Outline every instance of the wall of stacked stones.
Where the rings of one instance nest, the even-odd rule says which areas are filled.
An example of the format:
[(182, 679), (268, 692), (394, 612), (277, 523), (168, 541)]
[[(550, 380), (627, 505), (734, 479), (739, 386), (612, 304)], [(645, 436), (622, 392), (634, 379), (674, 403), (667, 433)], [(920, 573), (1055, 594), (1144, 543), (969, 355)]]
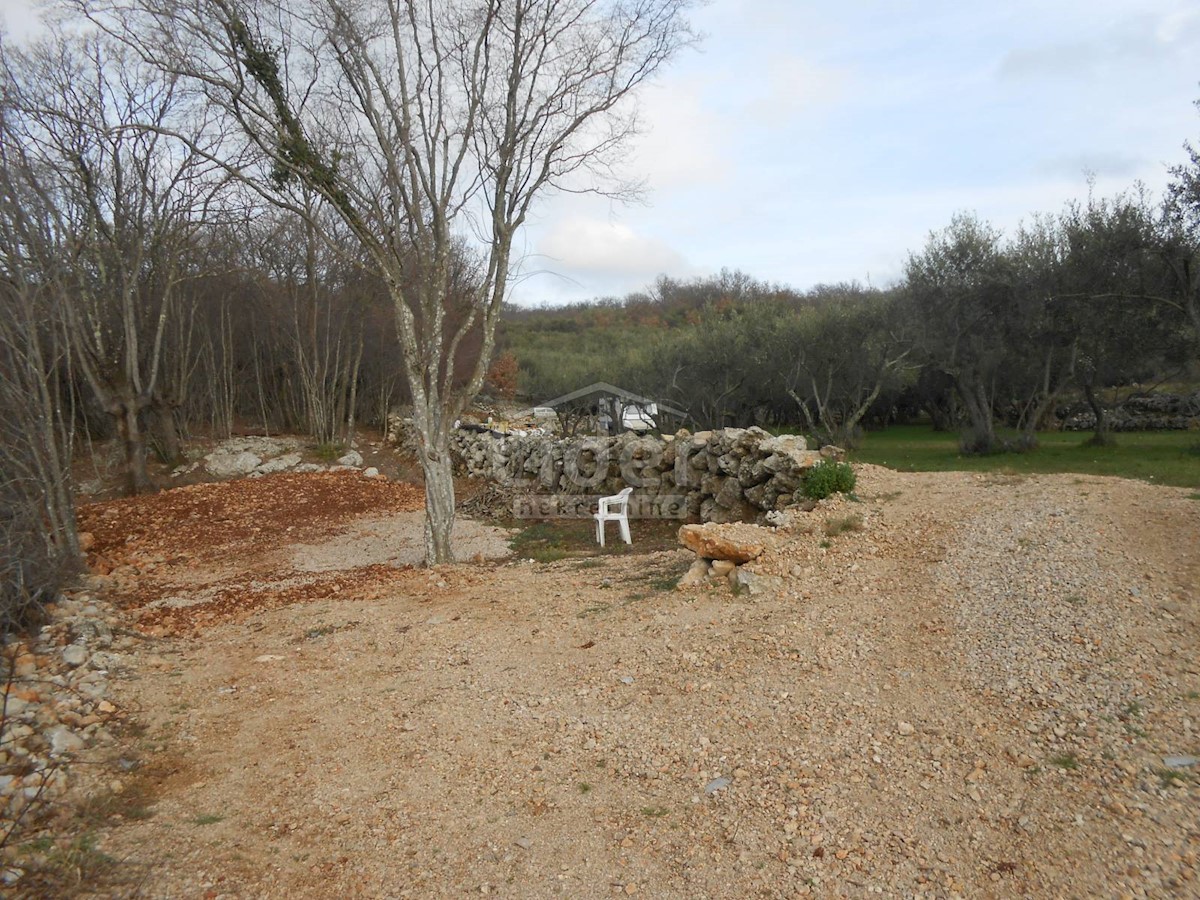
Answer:
[[(808, 451), (803, 436), (774, 436), (760, 428), (730, 429), (656, 437), (627, 434), (611, 437), (554, 438), (542, 435), (500, 436), (490, 433), (456, 432), (452, 440), (457, 472), (510, 487), (531, 507), (522, 512), (531, 517), (584, 514), (597, 496), (614, 494), (627, 486), (632, 487), (631, 516), (718, 522), (753, 521), (800, 500), (804, 473), (822, 458), (822, 452)], [(834, 448), (825, 448), (826, 457), (841, 453)]]

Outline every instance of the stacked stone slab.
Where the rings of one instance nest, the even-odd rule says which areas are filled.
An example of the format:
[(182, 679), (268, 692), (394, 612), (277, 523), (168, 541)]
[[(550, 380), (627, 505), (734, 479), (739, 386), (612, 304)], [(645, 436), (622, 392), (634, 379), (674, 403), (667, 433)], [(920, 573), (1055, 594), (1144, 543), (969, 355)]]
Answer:
[(459, 473), (508, 484), (536, 496), (551, 498), (558, 506), (546, 514), (570, 514), (569, 506), (578, 499), (581, 511), (590, 497), (615, 493), (627, 485), (635, 488), (631, 512), (636, 516), (719, 522), (751, 521), (803, 499), (800, 492), (806, 472), (824, 457), (840, 458), (841, 451), (831, 447), (818, 452), (808, 450), (803, 436), (774, 436), (758, 427), (658, 436), (619, 435), (614, 437), (550, 438), (545, 436), (501, 437), (488, 433), (457, 432), (451, 441)]
[[(1189, 395), (1173, 394), (1152, 394), (1147, 396), (1129, 397), (1121, 404), (1107, 411), (1107, 426), (1110, 431), (1117, 432), (1147, 430), (1200, 430), (1200, 391)], [(1059, 410), (1063, 431), (1085, 431), (1095, 428), (1095, 415), (1087, 405), (1081, 403)]]

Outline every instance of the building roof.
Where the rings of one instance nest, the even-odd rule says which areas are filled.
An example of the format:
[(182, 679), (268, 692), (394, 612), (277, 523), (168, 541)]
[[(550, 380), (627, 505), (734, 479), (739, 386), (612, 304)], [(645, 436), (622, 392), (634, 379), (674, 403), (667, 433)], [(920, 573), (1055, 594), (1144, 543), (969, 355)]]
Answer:
[(659, 410), (680, 418), (686, 418), (686, 413), (668, 404), (637, 395), (605, 382), (597, 382), (585, 387), (545, 402), (539, 405), (553, 408), (595, 394), (602, 393), (618, 397), (628, 402), (644, 406), (655, 402)]

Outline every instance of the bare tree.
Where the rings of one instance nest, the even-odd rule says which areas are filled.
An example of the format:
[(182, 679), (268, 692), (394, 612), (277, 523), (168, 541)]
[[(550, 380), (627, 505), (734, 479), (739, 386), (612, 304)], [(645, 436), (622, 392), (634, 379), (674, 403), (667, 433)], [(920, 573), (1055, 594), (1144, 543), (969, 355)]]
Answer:
[(2, 75), (10, 108), (8, 136), (26, 158), (31, 187), (49, 218), (37, 243), (28, 246), (44, 276), (58, 287), (57, 311), (64, 319), (78, 367), (103, 408), (113, 419), (124, 442), (129, 490), (135, 492), (153, 488), (147, 472), (143, 413), (157, 401), (165, 337), (180, 283), (193, 274), (188, 268), (188, 248), (196, 226), (206, 221), (207, 205), (219, 183), (208, 177), (211, 167), (196, 150), (142, 124), (167, 125), (178, 108), (178, 94), (172, 82), (138, 60), (123, 47), (100, 37), (58, 34), (28, 49), (6, 53)]
[(12, 120), (6, 105), (0, 105), (0, 633), (39, 624), (43, 604), (56, 596), (65, 574), (78, 564), (80, 552), (75, 519), (71, 474), (74, 415), (69, 401), (71, 373), (68, 346), (61, 319), (54, 314), (55, 274), (40, 267), (37, 250), (48, 241), (47, 229), (52, 220), (35, 188), (28, 160), (8, 129)]
[[(550, 189), (589, 190), (611, 181), (611, 165), (636, 126), (630, 97), (693, 38), (686, 15), (694, 0), (315, 0), (78, 0), (80, 7), (162, 69), (185, 77), (206, 103), (226, 114), (265, 158), (259, 171), (239, 170), (268, 190), (299, 184), (320, 194), (344, 222), (392, 297), (426, 485), (426, 560), (432, 564), (450, 560), (454, 504), (449, 431), (485, 377), (498, 319), (514, 266), (512, 243), (537, 198)], [(467, 241), (478, 261), (478, 276), (459, 297), (453, 259)], [(457, 349), (474, 333), (482, 334), (481, 348), (465, 380), (456, 378)], [(274, 197), (298, 210), (297, 192)]]

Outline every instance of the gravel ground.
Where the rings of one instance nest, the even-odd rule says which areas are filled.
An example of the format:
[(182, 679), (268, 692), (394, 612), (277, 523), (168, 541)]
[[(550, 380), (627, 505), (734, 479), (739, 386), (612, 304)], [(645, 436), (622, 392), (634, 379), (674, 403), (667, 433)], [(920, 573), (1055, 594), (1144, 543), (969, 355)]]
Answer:
[[(830, 500), (773, 534), (767, 554), (751, 565), (771, 591), (733, 593), (725, 582), (677, 591), (672, 585), (692, 560), (687, 551), (413, 570), (360, 591), (349, 576), (337, 592), (209, 615), (132, 653), (109, 695), (140, 727), (119, 752), (141, 760), (153, 816), (106, 824), (97, 845), (138, 873), (142, 894), (155, 897), (613, 897), (958, 896), (962, 897), (1198, 897), (1200, 767), (1186, 761), (1199, 755), (1200, 503), (1181, 490), (1102, 478), (905, 474), (863, 466), (856, 501)], [(349, 532), (330, 528), (325, 553)]]

